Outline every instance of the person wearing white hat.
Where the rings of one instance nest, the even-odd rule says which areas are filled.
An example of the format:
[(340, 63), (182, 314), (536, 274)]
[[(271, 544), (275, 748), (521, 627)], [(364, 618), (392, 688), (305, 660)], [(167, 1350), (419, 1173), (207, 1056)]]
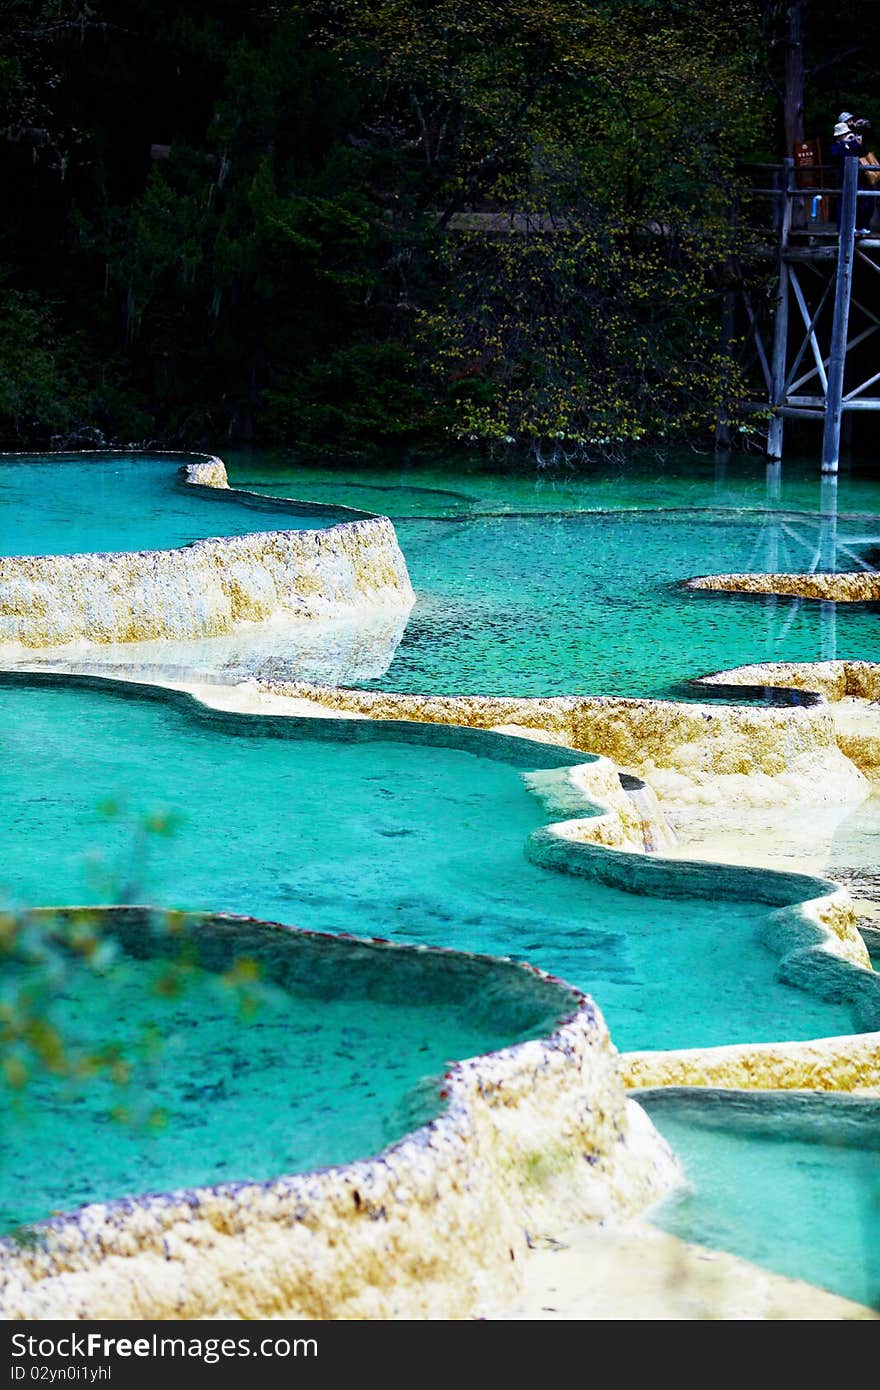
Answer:
[[(840, 182), (842, 183), (845, 158), (850, 157), (859, 158), (865, 152), (862, 131), (869, 128), (869, 122), (863, 118), (857, 118), (847, 111), (843, 111), (839, 115), (833, 131), (833, 139), (829, 152), (830, 158), (838, 168)], [(856, 219), (857, 224), (856, 231), (862, 235), (870, 233), (869, 224), (873, 213), (872, 198), (857, 198)]]

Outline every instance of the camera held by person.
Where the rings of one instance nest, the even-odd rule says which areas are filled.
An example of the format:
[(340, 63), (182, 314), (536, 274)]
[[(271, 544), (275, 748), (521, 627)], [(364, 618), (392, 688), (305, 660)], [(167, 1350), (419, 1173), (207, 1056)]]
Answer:
[[(880, 170), (876, 156), (865, 149), (863, 133), (870, 129), (870, 120), (845, 111), (840, 113), (834, 126), (833, 137), (829, 152), (831, 162), (837, 169), (837, 182), (842, 183), (844, 166), (849, 159), (857, 159), (860, 166), (860, 176), (869, 188), (875, 188), (880, 180), (876, 177)], [(856, 205), (856, 232), (860, 235), (870, 235), (870, 225), (874, 210), (872, 199), (863, 195), (858, 197)]]
[(840, 113), (834, 128), (833, 141), (834, 145), (844, 146), (847, 153), (854, 153), (861, 148), (863, 142), (862, 137), (864, 132), (870, 129), (870, 123), (865, 117), (857, 117), (850, 113), (845, 111)]

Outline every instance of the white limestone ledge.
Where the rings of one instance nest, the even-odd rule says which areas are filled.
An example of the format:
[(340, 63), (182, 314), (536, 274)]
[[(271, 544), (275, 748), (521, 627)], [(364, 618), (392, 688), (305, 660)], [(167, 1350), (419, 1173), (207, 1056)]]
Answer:
[(820, 662), (787, 662), (765, 663), (734, 668), (702, 677), (699, 683), (707, 686), (718, 685), (729, 687), (773, 687), (778, 689), (807, 691), (816, 694), (822, 703), (827, 702), (838, 746), (843, 754), (871, 781), (880, 781), (880, 663), (860, 660), (829, 660)]
[[(47, 556), (0, 557), (0, 641), (34, 649), (81, 641), (105, 643), (221, 636), (249, 624), (284, 618), (340, 617), (373, 610), (409, 611), (415, 597), (392, 523), (388, 518), (355, 514), (356, 518), (319, 530), (264, 530), (241, 536), (204, 539), (176, 549)], [(182, 481), (197, 488), (228, 489), (225, 468), (220, 459), (210, 458), (182, 466)], [(280, 527), (293, 504), (279, 500), (278, 519)], [(229, 488), (230, 496), (248, 497)]]
[[(621, 776), (615, 764), (601, 755), (593, 755), (590, 760), (570, 767), (525, 773), (523, 778), (532, 791), (541, 799), (548, 814), (554, 818), (566, 817), (555, 826), (559, 832), (585, 843), (652, 853), (673, 847), (676, 837), (651, 789), (635, 777)], [(492, 731), (539, 742), (555, 742), (541, 732), (507, 724)]]
[[(544, 805), (548, 824), (531, 835), (526, 852), (545, 867), (591, 878), (635, 894), (705, 898), (719, 903), (719, 930), (723, 930), (723, 902), (747, 900), (772, 906), (763, 929), (764, 944), (777, 956), (779, 977), (795, 986), (849, 1006), (857, 1032), (850, 1036), (855, 1061), (837, 1068), (839, 1089), (880, 1085), (880, 1050), (862, 1045), (863, 1035), (880, 1031), (880, 977), (873, 970), (853, 904), (847, 890), (818, 875), (663, 856), (675, 840), (662, 809), (648, 787), (631, 776), (621, 776), (608, 758), (594, 755), (580, 763), (525, 773), (525, 782)], [(544, 701), (458, 698), (390, 697), (378, 693), (384, 719), (440, 706), (444, 726), (456, 724), (461, 736), (478, 721), (452, 717), (476, 710), (492, 732), (558, 746), (569, 741), (548, 715), (569, 713), (593, 702), (579, 698)], [(204, 690), (176, 691), (157, 685), (164, 698), (197, 712), (204, 708), (233, 722), (245, 715), (283, 724), (283, 715), (302, 715), (309, 707), (296, 692), (308, 692), (313, 712), (333, 709), (332, 700), (314, 702), (315, 687), (256, 682), (242, 711), (213, 703)], [(804, 1070), (793, 1049), (815, 1045), (783, 1043), (773, 1078), (774, 1087), (797, 1086)], [(680, 1053), (645, 1053), (661, 1076), (668, 1062), (680, 1085)], [(805, 716), (810, 722), (822, 709), (803, 707), (791, 710), (743, 709), (744, 714)], [(698, 1049), (693, 1085), (703, 1084), (700, 1078), (716, 1049)], [(327, 691), (332, 696), (372, 701), (369, 692)], [(543, 715), (543, 725), (512, 722), (512, 715)], [(90, 687), (105, 684), (99, 677), (73, 675), (67, 678)], [(3, 678), (28, 683), (45, 677), (25, 672)], [(663, 702), (626, 701), (640, 712)], [(665, 1084), (643, 1069), (643, 1078), (633, 1084)], [(700, 707), (674, 706), (690, 717), (701, 715)], [(753, 1084), (760, 1085), (761, 1068), (756, 1066)], [(437, 729), (430, 737), (445, 738)]]
[(548, 825), (531, 833), (528, 854), (535, 863), (641, 894), (732, 901), (752, 901), (779, 907), (769, 917), (761, 939), (780, 959), (780, 977), (831, 1000), (848, 1000), (863, 1016), (863, 1027), (880, 1027), (880, 977), (871, 969), (868, 952), (856, 925), (856, 915), (848, 892), (831, 881), (813, 876), (734, 864), (670, 858), (585, 842), (580, 820)]
[(259, 683), (269, 693), (311, 701), (335, 712), (377, 719), (407, 720), (515, 732), (609, 758), (624, 774), (632, 774), (652, 788), (665, 808), (705, 803), (758, 805), (845, 804), (863, 801), (871, 790), (866, 778), (840, 748), (829, 708), (820, 700), (794, 706), (696, 703), (609, 696), (563, 696), (540, 698), (476, 696), (437, 696), (351, 689), (276, 680)]
[[(95, 1204), (30, 1228), (28, 1241), (0, 1241), (0, 1316), (5, 1319), (388, 1318), (461, 1318), (519, 1290), (530, 1232), (561, 1218), (596, 1219), (639, 1212), (682, 1181), (675, 1158), (642, 1109), (626, 1096), (616, 1053), (601, 1015), (587, 996), (529, 966), (459, 953), (332, 937), (222, 915), (207, 919), (197, 930), (224, 947), (211, 968), (220, 968), (229, 951), (273, 932), (275, 960), (284, 961), (287, 944), (317, 960), (322, 981), (351, 981), (351, 972), (365, 961), (375, 988), (405, 985), (462, 970), (478, 1006), (503, 1008), (513, 994), (515, 1016), (533, 995), (540, 1017), (549, 1019), (547, 1035), (454, 1065), (443, 1080), (443, 1113), (371, 1159), (260, 1183), (230, 1184)], [(101, 917), (136, 939), (148, 919), (149, 909), (110, 908)]]
[(203, 459), (198, 459), (194, 462), (183, 465), (184, 481), (190, 484), (220, 488), (229, 488), (227, 472), (223, 461), (215, 456), (207, 456)]
[(718, 1087), (741, 1090), (794, 1090), (812, 1092), (836, 1092), (880, 1096), (880, 1030), (859, 1035), (845, 1035), (801, 1041), (727, 1045), (712, 1048), (630, 1052), (621, 1056), (627, 1085), (636, 1088), (665, 1086)]
[(729, 573), (693, 577), (684, 581), (682, 586), (691, 589), (798, 597), (827, 602), (877, 602), (880, 598), (880, 571), (857, 571), (853, 572), (778, 573)]
[[(579, 820), (550, 825), (531, 834), (529, 857), (545, 866), (644, 894), (711, 898), (717, 902), (749, 900), (776, 906), (762, 926), (760, 940), (777, 958), (779, 979), (832, 1002), (846, 1002), (852, 1013), (854, 1026), (865, 1031), (837, 1037), (796, 1041), (626, 1053), (621, 1057), (628, 1086), (717, 1086), (747, 1089), (802, 1089), (848, 1091), (880, 1095), (880, 976), (873, 970), (848, 891), (823, 878), (736, 865), (665, 858), (584, 842)], [(723, 909), (718, 920), (723, 931)]]

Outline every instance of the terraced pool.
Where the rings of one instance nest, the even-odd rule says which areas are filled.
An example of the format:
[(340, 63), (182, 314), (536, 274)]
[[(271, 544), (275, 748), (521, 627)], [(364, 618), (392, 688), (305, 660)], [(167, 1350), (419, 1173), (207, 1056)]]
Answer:
[[(526, 958), (587, 990), (599, 1003), (620, 1049), (701, 1046), (849, 1033), (858, 1025), (849, 1009), (780, 983), (775, 956), (758, 939), (769, 908), (756, 902), (636, 896), (538, 867), (525, 854), (529, 836), (571, 798), (567, 770), (583, 755), (454, 728), (232, 716), (131, 686), (14, 682), (0, 686), (1, 776), (8, 813), (0, 822), (0, 887), (13, 905), (142, 901), (199, 911), (235, 911), (318, 929)], [(870, 483), (841, 480), (841, 506), (787, 466), (787, 492), (769, 495), (752, 479), (655, 478), (648, 509), (637, 506), (644, 482), (461, 479), (390, 471), (340, 477), (298, 467), (282, 477), (252, 459), (231, 470), (231, 483), (391, 513), (419, 596), (406, 628), (330, 625), (328, 642), (258, 633), (258, 645), (154, 644), (157, 678), (171, 661), (238, 680), (269, 660), (276, 675), (434, 693), (670, 695), (695, 673), (763, 660), (879, 659), (876, 614), (865, 607), (686, 593), (676, 581), (708, 570), (809, 568), (802, 555), (848, 567), (870, 562), (875, 524)], [(465, 1014), (384, 1001), (377, 1008), (268, 992), (252, 1022), (242, 1023), (217, 979), (196, 972), (190, 994), (166, 1001), (147, 988), (159, 967), (145, 962), (103, 994), (91, 984), (57, 1001), (61, 1017), (87, 1043), (118, 1026), (137, 1036), (158, 1027), (181, 1066), (157, 1067), (145, 1053), (133, 1125), (117, 1127), (105, 1119), (118, 1098), (109, 1082), (78, 1099), (47, 1081), (31, 1105), (8, 1114), (0, 1157), (0, 1219), (8, 1226), (84, 1200), (154, 1187), (266, 1176), (373, 1152), (405, 1130), (437, 1088), (420, 1084), (453, 1059), (512, 1039)], [(659, 1217), (674, 1230), (861, 1299), (876, 1298), (877, 1272), (864, 1244), (876, 1191), (871, 1142), (777, 1136), (778, 1117), (756, 1137), (754, 1123), (707, 1122), (671, 1104), (651, 1112), (691, 1165), (698, 1192)], [(65, 463), (48, 489), (44, 462), (0, 463), (0, 553), (20, 554), (177, 545), (205, 536), (331, 523), (292, 503), (281, 524), (247, 501), (181, 492), (165, 459)], [(835, 1180), (857, 1219), (840, 1222), (832, 1262), (825, 1216)], [(174, 839), (153, 841), (142, 826), (157, 811), (183, 813)], [(77, 1120), (51, 1164), (32, 1164), (75, 1114)], [(817, 1181), (785, 1184), (792, 1166), (821, 1169)], [(246, 1093), (253, 1126), (236, 1122)], [(44, 502), (39, 522), (27, 508), (38, 495)], [(832, 1104), (826, 1134), (839, 1132)]]
[[(443, 1107), (440, 1078), (452, 1060), (482, 1054), (550, 1031), (558, 1019), (560, 991), (498, 962), (464, 961), (437, 953), (419, 956), (419, 988), (413, 988), (412, 963), (390, 948), (334, 944), (243, 922), (207, 922), (183, 936), (155, 912), (150, 923), (116, 934), (105, 925), (102, 938), (115, 952), (102, 970), (69, 969), (50, 1011), (72, 1063), (81, 1066), (117, 1048), (118, 1063), (79, 1080), (40, 1068), (14, 1099), (0, 1089), (0, 1234), (81, 1204), (239, 1180), (260, 1181), (370, 1156), (437, 1115)], [(16, 969), (7, 961), (0, 973), (0, 991), (14, 983)], [(230, 955), (249, 964), (246, 973), (220, 968)]]
[(872, 1307), (880, 1308), (880, 1102), (864, 1098), (783, 1093), (768, 1094), (711, 1092), (700, 1096), (674, 1089), (644, 1093), (641, 1098), (653, 1120), (681, 1157), (691, 1187), (662, 1204), (653, 1219), (672, 1234), (737, 1254), (781, 1274), (802, 1279)]
[[(861, 508), (876, 503), (876, 484), (842, 478), (840, 499), (811, 472), (786, 464), (784, 501), (804, 506), (803, 512), (783, 511), (760, 465), (731, 470), (725, 481), (673, 471), (602, 473), (580, 479), (562, 476), (500, 478), (497, 474), (471, 471), (457, 477), (421, 469), (376, 469), (340, 475), (309, 467), (279, 466), (259, 459), (233, 459), (229, 476), (244, 487), (287, 491), (292, 495), (383, 509), (394, 519), (418, 600), (381, 676), (350, 667), (349, 683), (368, 688), (420, 693), (537, 696), (573, 693), (695, 698), (681, 683), (704, 673), (758, 661), (880, 658), (880, 625), (872, 605), (830, 605), (791, 599), (692, 592), (677, 587), (682, 579), (707, 572), (804, 570), (814, 566), (847, 569), (868, 563), (869, 541), (880, 528)], [(303, 678), (321, 681), (320, 664), (306, 658)], [(293, 651), (288, 674), (296, 679)]]
[(185, 457), (115, 454), (108, 456), (0, 457), (0, 555), (43, 555), (172, 548), (217, 535), (237, 536), (272, 529), (322, 528), (343, 519), (336, 508), (299, 508), (224, 494), (222, 489), (190, 488), (177, 477)]
[[(526, 741), (440, 726), (218, 714), (189, 701), (179, 706), (133, 687), (78, 689), (62, 683), (43, 687), (0, 686), (3, 781), (16, 791), (12, 813), (0, 824), (0, 879), (10, 901), (27, 906), (139, 900), (187, 910), (240, 912), (320, 931), (346, 932), (523, 958), (587, 990), (598, 1001), (620, 1049), (681, 1047), (817, 1036), (852, 1030), (851, 1012), (778, 982), (776, 957), (755, 938), (770, 909), (759, 903), (639, 896), (538, 866), (526, 856), (529, 834), (557, 815), (552, 807), (580, 755)], [(171, 845), (145, 842), (136, 832), (145, 815), (169, 811), (185, 818)]]

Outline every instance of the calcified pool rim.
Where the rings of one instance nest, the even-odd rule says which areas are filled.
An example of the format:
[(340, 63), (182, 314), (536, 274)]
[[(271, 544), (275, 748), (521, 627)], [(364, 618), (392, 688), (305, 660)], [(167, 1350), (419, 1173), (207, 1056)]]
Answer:
[[(242, 1307), (259, 1310), (250, 1316), (264, 1316), (267, 1308), (291, 1308), (290, 1290), (277, 1283), (279, 1271), (271, 1261), (272, 1277), (255, 1289), (232, 1276), (246, 1265), (248, 1239), (261, 1246), (277, 1224), (291, 1222), (284, 1200), (315, 1181), (328, 1205), (317, 1226), (324, 1232), (342, 1210), (388, 1212), (378, 1200), (390, 1191), (388, 1157), (403, 1152), (418, 1166), (437, 1126), (449, 1123), (452, 1148), (463, 1146), (453, 1118), (466, 1115), (468, 1087), (508, 1107), (523, 1074), (507, 1074), (503, 1063), (536, 1045), (528, 1043), (457, 1066), (450, 1075), (450, 1108), (443, 1117), (396, 1144), (377, 1159), (275, 1182), (186, 1192), (88, 1208), (51, 1226), (53, 1242), (62, 1230), (70, 1242), (60, 1265), (49, 1267), (47, 1250), (12, 1251), (12, 1316), (100, 1316), (101, 1306), (127, 1309), (114, 1316), (155, 1316), (155, 1307), (173, 1307), (173, 1316), (199, 1316), (205, 1313), (180, 1313), (186, 1299), (195, 1297), (195, 1307), (240, 1315)], [(779, 771), (781, 734), (788, 742), (793, 728), (808, 731), (823, 714), (823, 698), (803, 700), (799, 708), (783, 709), (681, 705), (671, 701), (578, 697), (523, 700), (371, 694), (339, 688), (287, 684), (270, 688), (373, 719), (400, 719), (492, 729), (511, 724), (564, 738), (574, 749), (583, 748), (582, 738), (609, 722), (624, 728), (599, 740), (602, 753), (621, 743), (633, 750), (646, 730), (656, 747), (683, 742), (668, 725), (684, 719), (716, 720), (709, 744), (726, 725), (740, 746), (733, 758), (736, 771)], [(880, 1073), (880, 1032), (799, 1042), (624, 1055), (622, 1073), (629, 1086), (858, 1088), (877, 1084)], [(770, 932), (794, 983), (874, 995), (878, 983), (857, 959), (858, 948), (848, 896), (827, 880), (748, 870), (761, 883), (797, 877), (808, 896), (775, 912)], [(601, 813), (584, 821), (545, 827), (534, 839), (531, 851), (569, 872), (592, 874), (645, 893), (706, 874), (712, 896), (717, 895), (724, 866), (652, 859), (604, 843), (584, 844), (610, 816)], [(340, 1314), (340, 1283), (345, 1286), (344, 1272), (334, 1264), (319, 1266), (326, 1279), (316, 1276), (315, 1248), (300, 1262), (321, 1308), (339, 1316), (412, 1316), (425, 1311), (424, 1257), (428, 1227), (408, 1247), (405, 1240), (400, 1251), (408, 1275), (414, 1259), (422, 1271), (411, 1284), (399, 1282), (400, 1266), (394, 1261), (394, 1289), (381, 1285), (386, 1260), (379, 1263), (380, 1292), (370, 1309)], [(447, 1308), (461, 1306), (461, 1247), (454, 1238), (436, 1242), (447, 1282), (443, 1285)], [(581, 1006), (540, 1048), (551, 1047), (553, 1061), (577, 1062), (577, 1041), (560, 1037), (582, 1017)], [(189, 485), (216, 487), (221, 460), (212, 458), (184, 468)], [(150, 1269), (150, 1261), (172, 1259), (168, 1249), (183, 1252), (188, 1274), (180, 1280)], [(332, 1176), (340, 1172), (352, 1173), (368, 1194), (367, 1202), (332, 1188)], [(115, 1255), (147, 1258), (122, 1289), (119, 1283)], [(657, 1160), (649, 1181), (657, 1190), (674, 1182), (668, 1154)], [(484, 1200), (499, 1200), (498, 1178), (509, 1170), (494, 1163)], [(307, 1221), (309, 1208), (299, 1201), (292, 1214), (300, 1229), (319, 1234)], [(457, 1219), (447, 1194), (442, 1207), (446, 1237)], [(546, 1134), (545, 1150), (558, 1151), (559, 1126)], [(504, 1270), (513, 1288), (515, 1281), (503, 1256), (492, 1277)], [(291, 1249), (285, 1248), (277, 1264), (289, 1272)], [(465, 1301), (470, 1309), (477, 1286), (471, 1279)], [(718, 747), (721, 775), (731, 762)], [(196, 1257), (204, 1270), (193, 1285)], [(522, 1221), (510, 1233), (522, 1240)], [(586, 998), (591, 1027), (596, 1011)], [(454, 1246), (454, 1273), (450, 1268), (450, 1246)], [(485, 1069), (495, 1071), (486, 1087)], [(138, 1313), (147, 1299), (151, 1312)], [(525, 1092), (535, 1087), (532, 1073)], [(47, 1302), (48, 1279), (54, 1287)]]
[[(36, 648), (81, 641), (101, 644), (162, 638), (192, 639), (230, 633), (246, 625), (281, 618), (335, 617), (369, 610), (408, 611), (415, 597), (391, 520), (345, 508), (276, 499), (229, 487), (224, 462), (215, 456), (179, 464), (179, 481), (213, 499), (242, 503), (258, 512), (331, 514), (350, 513), (351, 518), (319, 530), (256, 529), (244, 535), (211, 537), (174, 548), (57, 555), (0, 557), (0, 643)], [(90, 451), (81, 455), (58, 454), (55, 459), (106, 457), (106, 451)], [(169, 454), (169, 464), (182, 455)]]
[[(769, 705), (704, 705), (622, 697), (582, 696), (531, 698), (408, 695), (288, 682), (260, 682), (267, 691), (315, 702), (329, 710), (385, 721), (407, 720), (483, 729), (488, 732), (547, 735), (573, 749), (597, 754), (617, 765), (687, 767), (698, 751), (700, 764), (719, 779), (783, 775), (798, 755), (809, 759), (810, 775), (820, 774), (844, 789), (865, 779), (840, 751), (825, 695), (791, 689), (791, 704), (778, 700)], [(787, 980), (829, 992), (866, 990), (872, 1000), (880, 985), (857, 927), (849, 893), (830, 880), (769, 869), (676, 859), (636, 852), (607, 836), (598, 846), (571, 843), (598, 835), (587, 820), (543, 828), (530, 850), (567, 871), (591, 874), (609, 884), (644, 893), (747, 896), (772, 903), (784, 883), (801, 885), (803, 900), (776, 913), (765, 937), (784, 959)], [(880, 1024), (865, 1032), (803, 1042), (761, 1043), (623, 1054), (625, 1072), (632, 1085), (690, 1084), (766, 1088), (858, 1089), (880, 1087)], [(754, 679), (744, 678), (742, 687), (759, 692), (771, 685), (782, 695), (788, 693), (783, 676), (757, 668)], [(734, 673), (720, 673), (719, 682), (739, 687)], [(715, 677), (695, 679), (710, 686)], [(864, 669), (872, 663), (847, 663)]]
[[(516, 737), (517, 727), (504, 734), (463, 722), (385, 719), (345, 723), (345, 737), (385, 738), (465, 748), (533, 768), (541, 762), (567, 768), (586, 813), (542, 826), (531, 834), (523, 851), (543, 867), (591, 879), (636, 895), (760, 902), (774, 908), (762, 930), (762, 943), (778, 958), (778, 975), (787, 983), (833, 1001), (846, 1000), (863, 1030), (840, 1038), (623, 1053), (624, 1074), (631, 1085), (663, 1084), (664, 1078), (694, 1076), (694, 1085), (725, 1084), (791, 1087), (806, 1085), (853, 1089), (880, 1084), (880, 977), (873, 971), (848, 892), (829, 880), (810, 875), (646, 854), (645, 840), (662, 840), (663, 817), (648, 825), (634, 811), (621, 780), (632, 790), (645, 788), (635, 777), (621, 779), (613, 762), (601, 755)], [(76, 688), (101, 691), (110, 697), (156, 701), (182, 709), (188, 717), (241, 732), (260, 724), (285, 737), (307, 722), (313, 735), (333, 742), (333, 722), (300, 716), (219, 710), (193, 694), (151, 681), (133, 682), (89, 674), (0, 670), (0, 686)]]
[[(758, 1246), (761, 1264), (799, 1278), (805, 1262), (811, 1264), (810, 1281), (864, 1302), (880, 1316), (880, 1263), (876, 1235), (880, 1213), (880, 1097), (781, 1091), (753, 1092), (712, 1087), (699, 1091), (674, 1086), (639, 1090), (638, 1099), (658, 1127), (682, 1153), (683, 1166), (696, 1190), (674, 1193), (653, 1216), (653, 1221), (668, 1231), (687, 1231), (689, 1239), (705, 1239), (741, 1253)], [(752, 1197), (738, 1175), (746, 1169), (757, 1186), (757, 1199)], [(762, 1214), (754, 1233), (743, 1239), (753, 1220), (753, 1201)], [(813, 1210), (803, 1210), (802, 1200), (811, 1191)], [(801, 1201), (789, 1204), (786, 1193), (800, 1193)], [(809, 1238), (801, 1239), (801, 1230), (813, 1226)], [(713, 1193), (709, 1171), (718, 1184)], [(697, 1208), (685, 1215), (692, 1200)]]
[(852, 572), (723, 573), (692, 577), (681, 581), (681, 587), (693, 590), (725, 592), (733, 594), (774, 595), (785, 597), (797, 597), (814, 601), (840, 603), (880, 603), (880, 571), (858, 571)]
[[(317, 955), (324, 969), (383, 957), (389, 973), (463, 973), (476, 990), (504, 983), (513, 1001), (549, 1018), (543, 1036), (454, 1064), (443, 1078), (443, 1110), (433, 1119), (371, 1158), (259, 1182), (229, 1183), (95, 1203), (28, 1228), (28, 1239), (0, 1241), (0, 1314), (6, 1318), (392, 1317), (467, 1316), (479, 1299), (517, 1290), (530, 1224), (561, 1200), (570, 1215), (601, 1217), (638, 1212), (675, 1188), (681, 1177), (671, 1151), (624, 1090), (610, 1036), (599, 1011), (584, 993), (527, 964), (462, 952), (317, 933), (220, 913), (195, 918), (180, 915), (199, 939), (222, 936), (233, 953), (242, 940), (266, 941), (282, 964), (286, 948)], [(152, 908), (114, 907), (88, 911), (132, 944), (150, 928)]]
[[(779, 775), (789, 767), (793, 745), (818, 754), (824, 770), (841, 780), (845, 795), (852, 794), (852, 764), (840, 756), (823, 696), (792, 692), (781, 682), (771, 690), (774, 698), (763, 706), (684, 704), (672, 701), (620, 697), (582, 696), (510, 699), (477, 696), (451, 697), (404, 695), (289, 682), (263, 682), (266, 689), (321, 704), (332, 711), (374, 719), (460, 726), (470, 728), (540, 731), (576, 750), (601, 754), (638, 772), (640, 759), (675, 767), (679, 755), (692, 759), (695, 745), (701, 747), (701, 761), (717, 776)], [(845, 894), (823, 880), (811, 880), (810, 894), (824, 906), (816, 908), (805, 897), (804, 910), (811, 922), (807, 950), (782, 953), (799, 959), (801, 976), (820, 975), (833, 955), (848, 953), (860, 976), (870, 976), (870, 964)], [(648, 884), (663, 883), (667, 893), (680, 883), (701, 885), (707, 872), (716, 888), (729, 871), (723, 867), (635, 856), (625, 873), (610, 866), (624, 841), (601, 830), (601, 817), (579, 832), (581, 839), (604, 838), (604, 847), (595, 846), (590, 872), (620, 886), (641, 884), (635, 891), (652, 891)], [(181, 471), (190, 486), (235, 494), (228, 486), (224, 463), (213, 455), (183, 464)], [(720, 687), (720, 676), (700, 679), (725, 694), (768, 695), (768, 681), (758, 685), (739, 680)], [(547, 827), (542, 853), (559, 867), (559, 827)], [(749, 889), (760, 898), (758, 886), (772, 871), (753, 871)], [(861, 978), (854, 986), (847, 976), (844, 990), (867, 988)], [(263, 506), (276, 503), (262, 494), (253, 494)], [(570, 867), (573, 849), (565, 849), (565, 867)], [(294, 499), (280, 499), (289, 507), (301, 507)], [(649, 872), (635, 869), (637, 863), (651, 864)], [(325, 512), (324, 504), (307, 504)], [(563, 832), (566, 839), (572, 839), (570, 827)], [(788, 697), (795, 707), (785, 708)], [(808, 960), (813, 970), (802, 969)]]

